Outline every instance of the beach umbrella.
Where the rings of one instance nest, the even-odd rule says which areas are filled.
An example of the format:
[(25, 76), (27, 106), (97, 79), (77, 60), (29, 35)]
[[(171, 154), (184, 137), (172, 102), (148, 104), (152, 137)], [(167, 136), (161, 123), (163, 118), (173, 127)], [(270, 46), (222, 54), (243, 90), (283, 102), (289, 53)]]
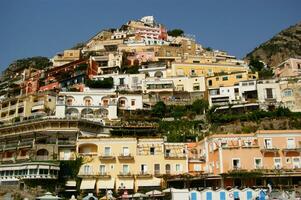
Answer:
[(37, 197), (36, 199), (43, 200), (56, 200), (63, 199), (57, 196), (53, 196), (50, 192), (46, 192), (44, 196)]
[(152, 190), (154, 191), (150, 191), (146, 193), (146, 195), (151, 196), (160, 196), (164, 194), (162, 192), (157, 190)]

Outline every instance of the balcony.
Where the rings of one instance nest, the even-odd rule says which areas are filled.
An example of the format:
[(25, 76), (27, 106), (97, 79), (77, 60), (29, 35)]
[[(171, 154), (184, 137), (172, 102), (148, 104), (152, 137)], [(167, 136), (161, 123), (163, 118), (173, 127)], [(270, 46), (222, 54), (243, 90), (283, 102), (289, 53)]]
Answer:
[(100, 155), (99, 158), (100, 160), (105, 161), (115, 161), (116, 159), (117, 158), (113, 155), (109, 154), (102, 154), (104, 155)]
[(94, 157), (98, 155), (98, 153), (96, 152), (88, 152), (84, 153), (79, 153), (80, 156), (87, 156)]
[(58, 143), (59, 146), (70, 147), (72, 147), (76, 145), (75, 141), (61, 140), (59, 140)]
[(134, 175), (129, 172), (120, 172), (118, 175), (119, 178), (133, 178)]
[(111, 177), (111, 175), (107, 172), (102, 172), (94, 173), (92, 172), (90, 173), (81, 172), (77, 175), (81, 178), (97, 178), (106, 179), (110, 179)]
[(171, 159), (169, 160), (174, 159), (186, 159), (186, 155), (182, 154), (177, 154), (169, 153), (165, 153), (165, 159)]
[(265, 147), (260, 150), (261, 152), (261, 153), (265, 154), (266, 153), (274, 153), (275, 157), (277, 153), (278, 155), (279, 151), (279, 148), (273, 147)]
[(297, 152), (300, 153), (301, 152), (301, 148), (299, 147), (287, 147), (282, 149), (283, 153), (293, 152)]
[(119, 155), (118, 158), (120, 161), (133, 161), (134, 160), (134, 156), (133, 156), (130, 154), (125, 154), (123, 153)]
[(146, 171), (140, 171), (139, 174), (135, 175), (139, 178), (151, 178), (154, 176), (152, 174)]

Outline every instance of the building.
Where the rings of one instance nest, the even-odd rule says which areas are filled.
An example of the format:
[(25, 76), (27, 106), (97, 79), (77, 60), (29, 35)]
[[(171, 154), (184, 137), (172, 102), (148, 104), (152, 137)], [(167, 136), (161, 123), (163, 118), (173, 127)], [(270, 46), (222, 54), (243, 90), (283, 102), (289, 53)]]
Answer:
[(57, 180), (60, 168), (59, 162), (63, 160), (74, 160), (76, 157), (76, 141), (79, 136), (97, 136), (95, 135), (106, 136), (108, 134), (101, 125), (94, 122), (83, 121), (79, 120), (68, 120), (48, 118), (46, 119), (33, 120), (21, 123), (17, 123), (8, 126), (0, 127), (0, 185), (24, 185), (29, 180), (42, 181), (46, 182), (50, 180)]
[(275, 76), (278, 77), (293, 77), (300, 76), (301, 74), (301, 59), (294, 58), (290, 58), (286, 60), (278, 65), (275, 70)]
[(59, 53), (52, 58), (51, 61), (53, 66), (61, 66), (69, 63), (80, 59), (81, 57), (81, 51), (78, 49), (71, 49), (67, 50), (63, 50), (65, 51), (63, 53)]
[[(206, 161), (206, 165), (200, 169), (208, 177), (206, 178), (207, 184), (214, 186), (237, 186), (239, 187), (243, 185), (247, 186), (260, 185), (265, 185), (268, 183), (275, 185), (280, 178), (282, 184), (289, 185), (300, 184), (301, 168), (300, 154), (301, 150), (301, 130), (260, 130), (253, 134), (217, 134), (206, 137), (205, 139), (199, 142), (199, 147), (204, 154)], [(234, 177), (230, 175), (241, 173), (244, 177), (248, 173), (257, 172), (260, 178), (255, 176), (244, 180), (243, 177)], [(190, 165), (195, 164), (192, 160)]]
[(108, 189), (118, 191), (142, 191), (145, 189), (161, 188), (164, 183), (163, 176), (167, 175), (171, 176), (186, 173), (188, 168), (187, 164), (186, 145), (182, 143), (168, 143), (164, 142), (163, 138), (153, 138), (113, 137), (105, 138), (101, 137), (99, 138), (79, 138), (77, 145), (77, 151), (87, 162), (81, 166), (78, 176), (82, 178), (80, 189), (88, 191), (91, 190), (98, 192), (108, 190)]
[(91, 59), (92, 64), (91, 64), (93, 68), (96, 67), (97, 73), (97, 75), (108, 74), (117, 73), (119, 70), (122, 64), (122, 54), (120, 53), (105, 53), (102, 55), (97, 56), (93, 56), (89, 59)]
[(236, 72), (248, 72), (248, 66), (243, 65), (239, 64), (229, 64), (209, 63), (173, 63), (171, 67), (171, 70), (168, 76), (206, 76), (204, 77), (212, 76), (215, 74), (224, 73), (229, 74), (227, 73)]
[(301, 112), (301, 80), (297, 78), (295, 79), (286, 79), (280, 80), (279, 84), (281, 95), (281, 105), (288, 108), (293, 112)]
[(261, 80), (257, 81), (257, 87), (258, 103), (260, 104), (260, 108), (266, 110), (270, 110), (281, 105), (281, 94), (279, 84), (279, 80), (273, 79), (269, 80)]

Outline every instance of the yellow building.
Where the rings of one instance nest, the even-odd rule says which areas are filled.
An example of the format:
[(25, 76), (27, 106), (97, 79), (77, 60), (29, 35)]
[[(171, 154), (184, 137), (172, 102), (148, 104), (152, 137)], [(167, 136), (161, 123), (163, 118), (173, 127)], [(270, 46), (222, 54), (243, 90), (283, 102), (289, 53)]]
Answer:
[(253, 73), (246, 71), (240, 71), (242, 72), (237, 71), (237, 72), (228, 73), (224, 73), (218, 74), (214, 76), (207, 77), (206, 80), (207, 87), (211, 88), (226, 87), (231, 86), (238, 85), (240, 81), (255, 80), (259, 79), (258, 78), (258, 73)]
[(81, 190), (96, 190), (97, 193), (101, 190), (117, 190), (115, 191), (126, 190), (135, 191), (142, 190), (146, 188), (160, 188), (164, 185), (162, 175), (176, 175), (185, 173), (188, 169), (188, 162), (186, 152), (186, 144), (182, 143), (168, 143), (164, 142), (163, 138), (138, 138), (102, 137), (100, 138), (79, 138), (77, 145), (77, 152), (84, 158), (84, 162), (78, 174), (82, 179), (80, 187)]
[(214, 74), (221, 73), (242, 72), (248, 72), (248, 66), (239, 64), (229, 64), (209, 63), (173, 63), (171, 68), (168, 72), (168, 76), (206, 76), (204, 77), (213, 76)]
[(50, 93), (37, 93), (39, 94), (34, 94), (18, 96), (16, 97), (3, 100), (0, 104), (0, 122), (6, 123), (7, 122), (21, 121), (25, 118), (34, 118), (38, 116), (44, 116), (53, 114), (55, 107), (55, 95)]

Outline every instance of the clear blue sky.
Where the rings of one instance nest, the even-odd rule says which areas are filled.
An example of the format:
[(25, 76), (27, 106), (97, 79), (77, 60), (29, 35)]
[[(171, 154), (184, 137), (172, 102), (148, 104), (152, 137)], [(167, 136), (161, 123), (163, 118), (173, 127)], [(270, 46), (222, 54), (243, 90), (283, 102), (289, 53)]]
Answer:
[(181, 28), (187, 33), (194, 34), (199, 42), (204, 46), (209, 46), (215, 49), (226, 50), (231, 54), (241, 58), (255, 47), (283, 29), (295, 24), (301, 20), (301, 0), (295, 0), (152, 0), (148, 1), (144, 0), (18, 0), (0, 0), (0, 67), (1, 71), (14, 60), (21, 58), (35, 56), (44, 56), (51, 57), (56, 53), (71, 47), (78, 42), (85, 41), (99, 31), (105, 28), (116, 28), (131, 19), (137, 19), (147, 15), (153, 15), (161, 23), (165, 24), (168, 29)]

